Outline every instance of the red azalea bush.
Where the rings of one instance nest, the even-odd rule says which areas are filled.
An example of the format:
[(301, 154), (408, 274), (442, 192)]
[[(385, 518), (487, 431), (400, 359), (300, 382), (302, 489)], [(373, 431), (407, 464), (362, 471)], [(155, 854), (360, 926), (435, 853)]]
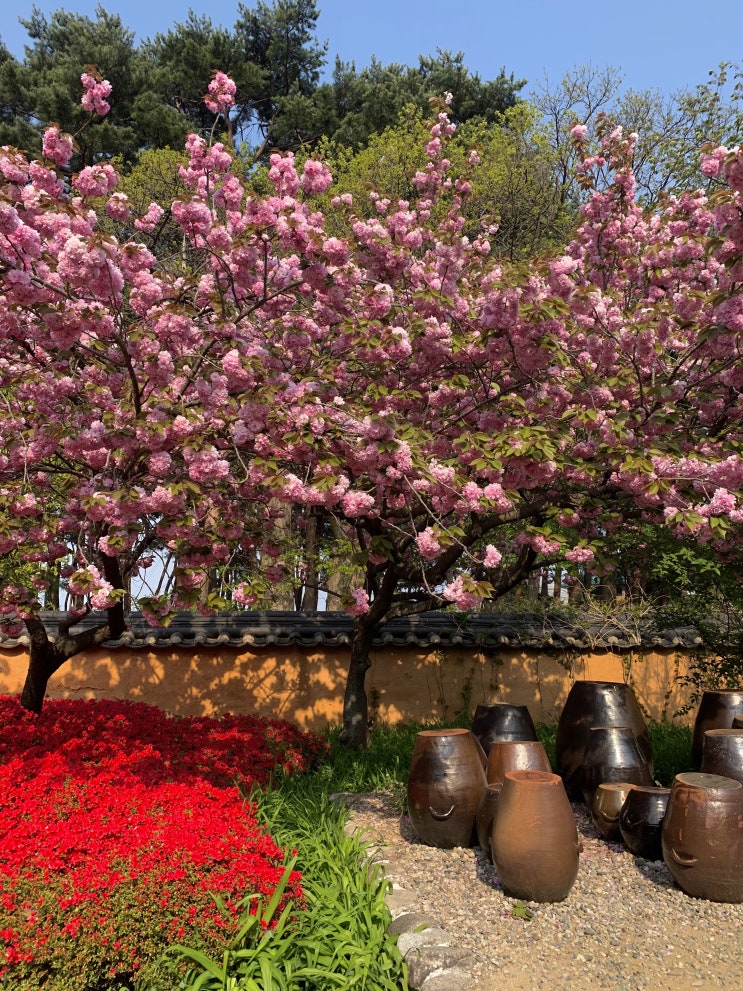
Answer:
[(0, 765), (20, 759), (19, 772), (33, 778), (37, 761), (51, 752), (62, 754), (76, 766), (75, 774), (98, 773), (108, 761), (129, 757), (132, 774), (135, 764), (146, 783), (158, 781), (190, 781), (197, 776), (217, 787), (238, 785), (245, 790), (265, 786), (276, 772), (304, 772), (327, 750), (327, 742), (319, 735), (306, 733), (286, 721), (248, 715), (192, 718), (171, 717), (158, 708), (141, 703), (111, 700), (48, 700), (38, 717), (22, 708), (15, 697), (0, 696)]
[[(14, 698), (0, 696), (0, 983), (27, 989), (55, 987), (55, 991), (130, 987), (135, 978), (146, 988), (171, 987), (173, 976), (158, 975), (155, 963), (168, 944), (182, 941), (211, 953), (225, 945), (235, 929), (239, 900), (254, 894), (268, 900), (284, 874), (285, 852), (259, 827), (253, 807), (236, 786), (265, 785), (275, 770), (304, 770), (322, 752), (325, 742), (282, 721), (230, 716), (223, 719), (175, 719), (148, 705), (122, 702), (50, 701), (40, 717), (25, 712)], [(281, 902), (302, 905), (300, 875), (292, 872)], [(226, 911), (219, 911), (211, 893), (219, 893)]]

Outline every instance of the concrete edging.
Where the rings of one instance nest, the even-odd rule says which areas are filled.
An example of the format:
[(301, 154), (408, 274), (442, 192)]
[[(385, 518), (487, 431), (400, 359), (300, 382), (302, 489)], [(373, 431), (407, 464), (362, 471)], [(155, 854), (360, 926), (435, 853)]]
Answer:
[[(457, 947), (455, 937), (437, 924), (430, 916), (417, 910), (416, 893), (403, 887), (400, 882), (404, 880), (394, 860), (387, 857), (383, 845), (376, 845), (371, 841), (366, 851), (367, 870), (381, 870), (390, 886), (385, 899), (392, 918), (388, 931), (389, 935), (398, 936), (397, 945), (408, 969), (408, 991), (472, 991), (475, 982), (471, 971), (476, 960), (470, 952)], [(346, 835), (353, 836), (360, 831), (347, 821), (345, 828)], [(330, 800), (345, 804), (346, 796), (342, 794), (330, 795)]]

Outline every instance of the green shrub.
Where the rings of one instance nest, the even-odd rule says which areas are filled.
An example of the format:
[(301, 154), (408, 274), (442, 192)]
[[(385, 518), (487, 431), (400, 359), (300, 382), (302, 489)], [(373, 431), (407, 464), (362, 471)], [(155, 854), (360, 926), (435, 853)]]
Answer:
[(648, 724), (653, 750), (655, 780), (664, 787), (671, 787), (676, 774), (693, 770), (691, 746), (692, 742), (692, 728), (665, 722), (652, 722)]

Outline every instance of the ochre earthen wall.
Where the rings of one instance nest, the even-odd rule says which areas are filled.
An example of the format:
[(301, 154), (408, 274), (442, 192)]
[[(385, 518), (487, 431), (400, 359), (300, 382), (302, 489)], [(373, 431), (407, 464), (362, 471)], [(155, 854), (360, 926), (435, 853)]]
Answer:
[[(181, 716), (248, 712), (289, 719), (304, 728), (317, 729), (340, 722), (349, 651), (342, 649), (271, 648), (248, 652), (229, 647), (197, 648), (174, 651), (92, 650), (73, 657), (51, 680), (47, 697), (117, 698), (144, 701)], [(494, 660), (466, 650), (449, 650), (443, 653), (404, 648), (374, 650), (367, 684), (373, 718), (391, 723), (448, 718), (483, 701), (505, 701), (528, 705), (535, 722), (557, 720), (572, 682), (577, 678), (630, 682), (648, 718), (671, 719), (688, 697), (678, 680), (688, 668), (685, 656), (672, 651), (643, 654), (611, 653), (571, 656), (570, 663), (554, 654), (535, 650), (500, 651)], [(27, 651), (19, 648), (0, 654), (0, 694), (20, 693), (27, 668)]]

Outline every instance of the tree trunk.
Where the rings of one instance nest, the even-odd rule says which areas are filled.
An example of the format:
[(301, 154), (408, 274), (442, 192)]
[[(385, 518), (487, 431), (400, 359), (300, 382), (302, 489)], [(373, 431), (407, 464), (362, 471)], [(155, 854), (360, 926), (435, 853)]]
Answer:
[(37, 714), (41, 713), (49, 679), (56, 671), (59, 665), (55, 663), (53, 644), (49, 641), (43, 646), (37, 644), (32, 640), (30, 648), (30, 655), (29, 666), (20, 699), (22, 707)]
[(366, 617), (356, 617), (352, 635), (350, 660), (344, 697), (343, 716), (343, 729), (340, 736), (341, 743), (347, 747), (364, 748), (368, 741), (368, 700), (365, 687), (366, 672), (371, 665), (370, 652), (375, 627), (365, 622)]
[(111, 637), (120, 636), (125, 627), (122, 607), (119, 603), (108, 611), (109, 622), (71, 635), (69, 631), (75, 620), (69, 616), (60, 626), (56, 639), (50, 641), (46, 628), (38, 616), (30, 616), (24, 621), (30, 637), (29, 666), (19, 703), (30, 712), (41, 713), (49, 679), (69, 658), (80, 652), (98, 646)]
[(318, 561), (319, 547), (318, 520), (315, 515), (311, 515), (306, 518), (304, 534), (304, 560), (305, 564), (304, 583), (301, 589), (301, 598), (297, 607), (305, 611), (318, 611)]
[(326, 610), (331, 611), (339, 609), (339, 601), (353, 589), (364, 584), (365, 575), (362, 568), (351, 568), (349, 564), (351, 552), (348, 548), (348, 540), (340, 523), (337, 519), (331, 517), (331, 529), (336, 542), (343, 550), (331, 549), (329, 562), (326, 567), (327, 575), (324, 587), (327, 591)]

